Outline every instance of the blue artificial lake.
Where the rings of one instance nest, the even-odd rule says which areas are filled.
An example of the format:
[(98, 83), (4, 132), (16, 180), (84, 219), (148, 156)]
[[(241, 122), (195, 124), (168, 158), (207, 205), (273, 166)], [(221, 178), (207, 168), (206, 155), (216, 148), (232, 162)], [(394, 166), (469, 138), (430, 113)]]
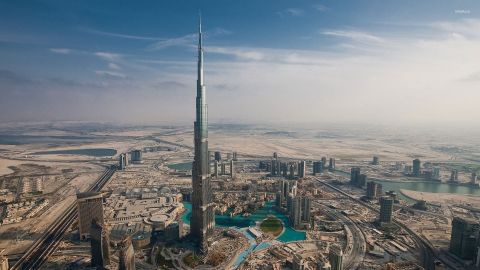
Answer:
[[(400, 181), (381, 179), (368, 179), (383, 185), (382, 186), (383, 192), (392, 190), (396, 192), (401, 198), (408, 202), (415, 202), (400, 193), (400, 189), (417, 191), (421, 192), (438, 193), (443, 193), (464, 194), (471, 195), (480, 196), (480, 188), (472, 186), (454, 184), (450, 183), (440, 182), (421, 180), (412, 179), (411, 181)], [(335, 173), (344, 176), (349, 176), (351, 175), (347, 172), (336, 170)]]
[[(304, 232), (294, 230), (289, 224), (288, 217), (284, 214), (277, 211), (273, 208), (273, 202), (267, 202), (263, 208), (260, 208), (249, 216), (245, 217), (238, 215), (231, 217), (227, 214), (223, 215), (215, 215), (215, 221), (217, 227), (231, 227), (246, 228), (250, 226), (254, 226), (257, 221), (261, 221), (265, 219), (269, 215), (273, 215), (281, 220), (284, 224), (285, 231), (279, 236), (275, 239), (282, 242), (286, 242), (297, 241), (306, 239), (306, 233)], [(186, 210), (182, 217), (183, 223), (190, 224), (191, 209), (192, 209), (191, 203), (183, 202)]]

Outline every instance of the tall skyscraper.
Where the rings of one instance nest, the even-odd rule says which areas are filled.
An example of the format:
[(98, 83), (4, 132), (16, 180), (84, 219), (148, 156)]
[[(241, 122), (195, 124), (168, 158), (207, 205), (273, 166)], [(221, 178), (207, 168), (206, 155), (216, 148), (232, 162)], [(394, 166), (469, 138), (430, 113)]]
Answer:
[(473, 219), (468, 218), (454, 217), (452, 224), (451, 238), (450, 242), (449, 251), (454, 254), (463, 259), (473, 259), (476, 251), (476, 243), (480, 230), (480, 226), (478, 221)]
[(108, 233), (105, 227), (101, 224), (100, 224), (95, 220), (92, 221), (90, 233), (91, 237), (91, 255), (92, 257), (91, 262), (91, 266), (97, 269), (105, 269), (110, 263), (110, 259), (109, 240)]
[(230, 160), (230, 176), (233, 178), (235, 174), (234, 160), (232, 160), (234, 159)]
[(351, 168), (351, 175), (350, 184), (354, 185), (356, 186), (358, 182), (360, 174), (361, 171), (359, 167), (355, 167)]
[(329, 169), (330, 171), (334, 171), (336, 167), (335, 160), (336, 162), (335, 158), (330, 158), (329, 161)]
[(306, 175), (306, 162), (304, 161), (300, 161), (298, 164), (298, 177), (300, 178), (304, 178)]
[(313, 175), (315, 175), (323, 172), (323, 167), (324, 165), (322, 161), (317, 161), (313, 162)]
[(103, 209), (103, 198), (102, 193), (98, 192), (87, 192), (83, 193), (77, 193), (77, 204), (79, 227), (80, 239), (84, 240), (90, 237), (90, 230), (92, 222), (95, 220), (102, 225), (104, 224)]
[(221, 161), (222, 157), (221, 159), (221, 153), (220, 151), (216, 151), (215, 150), (214, 155), (216, 161)]
[(129, 236), (125, 236), (125, 237), (121, 242), (119, 245), (120, 249), (119, 258), (119, 270), (135, 270), (135, 256), (134, 249), (132, 243), (131, 237)]
[(301, 223), (301, 219), (302, 203), (301, 197), (293, 197), (292, 200), (291, 211), (290, 216), (290, 220), (293, 226), (293, 227), (298, 229)]
[(130, 153), (131, 155), (131, 162), (135, 164), (142, 163), (142, 151), (140, 150), (134, 150)]
[(413, 175), (416, 176), (420, 176), (421, 172), (421, 161), (418, 159), (414, 159), (413, 162)]
[(394, 200), (392, 197), (388, 196), (384, 196), (380, 198), (380, 216), (379, 220), (381, 224), (384, 223), (388, 223), (392, 222), (393, 216), (393, 208)]
[(451, 171), (451, 174), (450, 181), (454, 182), (458, 182), (458, 170), (455, 169)]
[(342, 270), (343, 268), (343, 253), (341, 247), (337, 246), (338, 245), (334, 245), (330, 247), (329, 252), (329, 261), (331, 265), (331, 270)]
[(367, 187), (366, 196), (369, 200), (373, 200), (373, 199), (377, 198), (377, 183), (373, 181), (369, 181), (367, 184)]
[(477, 185), (477, 173), (475, 172), (474, 171), (471, 175), (471, 182), (469, 182), (473, 185)]
[(201, 22), (199, 22), (198, 59), (198, 70), (196, 106), (196, 119), (194, 123), (194, 158), (192, 174), (192, 185), (193, 189), (192, 198), (192, 212), (190, 221), (191, 225), (191, 234), (197, 243), (201, 253), (207, 252), (208, 248), (208, 238), (212, 235), (215, 224), (213, 207), (212, 194), (210, 183), (208, 144), (208, 119), (206, 95), (206, 90), (203, 79), (203, 54), (202, 41)]
[(309, 223), (310, 223), (311, 215), (311, 199), (308, 197), (304, 196), (303, 198), (302, 196), (302, 222)]

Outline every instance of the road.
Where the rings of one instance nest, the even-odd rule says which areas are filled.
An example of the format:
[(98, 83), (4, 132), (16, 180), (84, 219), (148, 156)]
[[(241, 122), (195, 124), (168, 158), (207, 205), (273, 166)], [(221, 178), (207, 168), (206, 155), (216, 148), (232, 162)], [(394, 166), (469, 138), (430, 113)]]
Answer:
[[(423, 260), (423, 264), (426, 270), (434, 270), (435, 268), (434, 261), (436, 257), (434, 248), (424, 239), (418, 235), (412, 230), (402, 223), (394, 219), (394, 223), (409, 233), (413, 238), (417, 245), (421, 250), (422, 253), (421, 256)], [(377, 213), (379, 213), (379, 210), (371, 206), (336, 187), (321, 180), (317, 179), (318, 182), (336, 191), (360, 204)]]
[(323, 210), (327, 211), (328, 215), (337, 220), (340, 220), (350, 231), (353, 238), (346, 243), (352, 244), (351, 249), (345, 252), (346, 257), (344, 261), (344, 269), (357, 269), (363, 260), (365, 256), (366, 250), (366, 243), (365, 238), (363, 233), (356, 223), (348, 217), (342, 214), (335, 210), (331, 210), (326, 208)]
[[(50, 225), (50, 226), (45, 232), (25, 253), (10, 269), (15, 270), (39, 269), (56, 249), (60, 243), (65, 233), (77, 218), (76, 203), (72, 203), (64, 212), (60, 218)], [(100, 191), (101, 189), (108, 181), (114, 173), (116, 169), (108, 168), (87, 191), (90, 192)]]

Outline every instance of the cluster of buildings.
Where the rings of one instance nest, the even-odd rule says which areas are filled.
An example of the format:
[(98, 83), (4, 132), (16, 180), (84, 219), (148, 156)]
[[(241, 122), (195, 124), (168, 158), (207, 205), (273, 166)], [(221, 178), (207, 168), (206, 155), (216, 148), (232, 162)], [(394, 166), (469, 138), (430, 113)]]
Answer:
[(27, 194), (32, 193), (43, 193), (44, 189), (44, 182), (42, 177), (39, 177), (35, 178), (20, 178), (17, 193), (19, 195)]
[[(122, 153), (119, 155), (119, 159), (118, 168), (121, 170), (125, 170), (125, 169), (129, 164), (130, 161), (133, 164), (140, 164), (143, 162), (142, 155), (142, 150), (134, 150), (129, 153)], [(130, 158), (129, 160), (129, 156), (130, 154)]]
[(452, 226), (450, 242), (449, 249), (450, 253), (462, 260), (467, 261), (471, 261), (476, 267), (480, 267), (480, 224), (478, 220), (472, 218), (464, 217), (454, 217), (452, 221)]
[(2, 225), (4, 225), (21, 222), (22, 221), (33, 217), (48, 206), (49, 202), (47, 199), (40, 199), (36, 200), (29, 200), (8, 204), (6, 206), (6, 214), (2, 221)]
[[(431, 164), (426, 164), (424, 168), (422, 167), (422, 163), (420, 159), (414, 159), (412, 162), (412, 166), (405, 166), (404, 171), (406, 175), (417, 177), (422, 177), (428, 180), (437, 181), (441, 181), (442, 179), (441, 172), (441, 168), (438, 166), (431, 166)], [(465, 182), (459, 182), (459, 173), (458, 169), (450, 169), (450, 177), (448, 178), (448, 182), (456, 184), (467, 184), (473, 186), (479, 186), (477, 172), (475, 171), (471, 172), (470, 176), (469, 181)]]
[(302, 196), (298, 194), (298, 189), (296, 180), (287, 180), (286, 179), (278, 181), (278, 191), (276, 194), (276, 198), (275, 202), (278, 210), (288, 214), (291, 223), (294, 228), (302, 230), (305, 229), (307, 230), (311, 228), (311, 198), (307, 196)]
[(170, 194), (148, 199), (135, 198), (130, 200), (123, 195), (113, 194), (108, 197), (106, 193), (97, 192), (77, 193), (78, 229), (81, 240), (90, 240), (91, 244), (92, 266), (98, 269), (107, 269), (110, 262), (110, 246), (117, 247), (119, 254), (119, 269), (135, 269), (134, 250), (143, 248), (151, 243), (153, 235), (161, 235), (165, 241), (174, 241), (180, 239), (183, 235), (183, 223), (177, 219), (183, 210), (182, 194)]
[[(301, 179), (306, 177), (307, 173), (307, 162), (303, 160), (301, 161), (291, 161), (285, 160), (283, 161), (279, 158), (278, 153), (275, 152), (271, 161), (270, 162), (264, 161), (260, 161), (259, 166), (259, 170), (265, 170), (270, 172), (270, 176), (277, 177), (282, 177), (290, 179)], [(326, 167), (331, 171), (335, 170), (335, 158), (330, 158), (327, 165), (327, 157), (322, 157), (321, 161), (314, 161), (312, 164), (312, 174), (315, 175), (323, 173)]]
[(239, 268), (240, 270), (261, 269), (276, 269), (313, 270), (344, 270), (344, 254), (341, 247), (336, 244), (328, 243), (324, 241), (308, 240), (307, 241), (288, 243), (281, 245), (277, 245), (263, 251), (257, 252), (253, 254), (247, 263), (242, 264)]

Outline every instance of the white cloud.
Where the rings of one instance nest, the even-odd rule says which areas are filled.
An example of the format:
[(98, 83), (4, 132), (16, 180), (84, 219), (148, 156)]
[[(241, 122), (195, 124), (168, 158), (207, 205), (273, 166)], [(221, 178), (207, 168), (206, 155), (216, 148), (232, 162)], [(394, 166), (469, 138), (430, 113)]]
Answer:
[(50, 51), (54, 53), (63, 54), (68, 54), (72, 53), (73, 50), (72, 49), (64, 48), (51, 48)]
[(324, 12), (330, 9), (324, 5), (320, 4), (317, 4), (313, 6), (317, 11)]
[(108, 66), (109, 69), (115, 70), (119, 70), (121, 69), (120, 66), (114, 63), (109, 63)]
[(101, 31), (93, 29), (85, 28), (81, 28), (83, 31), (94, 34), (98, 35), (105, 36), (120, 38), (126, 39), (143, 40), (160, 40), (163, 38), (149, 36), (133, 35), (120, 33), (116, 33)]
[(258, 50), (260, 49), (252, 48), (234, 48), (228, 47), (230, 48), (222, 47), (212, 47), (208, 46), (210, 47), (205, 47), (206, 52), (220, 54), (235, 56), (237, 58), (243, 60), (253, 60), (257, 61), (262, 60), (264, 59), (264, 55)]
[(118, 61), (121, 57), (121, 55), (119, 54), (108, 52), (95, 52), (94, 55), (102, 59), (110, 61)]
[(95, 73), (100, 76), (108, 78), (126, 79), (128, 77), (124, 74), (119, 72), (117, 72), (106, 70), (96, 70)]
[(280, 11), (277, 12), (278, 15), (283, 16), (291, 16), (296, 17), (303, 16), (304, 14), (304, 10), (299, 8), (287, 8), (287, 9)]
[(462, 35), (467, 37), (474, 38), (480, 38), (480, 19), (462, 19), (455, 21), (450, 21), (436, 22), (431, 24), (432, 27), (438, 29), (447, 33), (454, 33)]
[(321, 31), (321, 34), (329, 36), (331, 36), (350, 39), (356, 42), (369, 43), (376, 43), (378, 44), (383, 43), (386, 41), (384, 39), (378, 36), (364, 32), (359, 31), (341, 30), (323, 30), (325, 31)]

